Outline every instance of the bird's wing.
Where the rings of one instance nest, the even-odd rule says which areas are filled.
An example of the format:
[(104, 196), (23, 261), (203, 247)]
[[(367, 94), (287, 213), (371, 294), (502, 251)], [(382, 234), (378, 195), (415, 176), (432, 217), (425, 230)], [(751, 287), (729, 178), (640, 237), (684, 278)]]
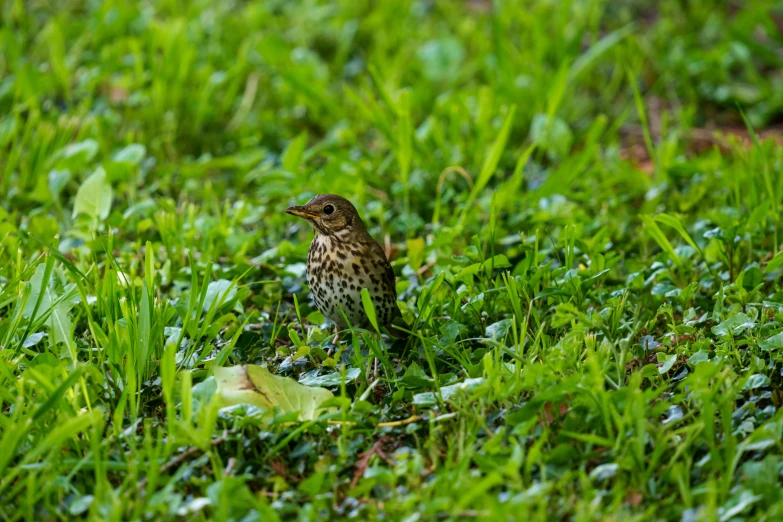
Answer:
[(375, 255), (379, 258), (379, 262), (383, 264), (383, 279), (384, 283), (392, 292), (395, 298), (397, 297), (396, 286), (396, 278), (390, 263), (386, 257), (385, 252), (377, 242), (373, 241), (371, 246), (374, 250)]
[[(373, 240), (369, 248), (371, 248), (374, 256), (378, 258), (383, 267), (383, 282), (392, 292), (396, 301), (397, 296), (396, 285), (396, 277), (383, 249), (378, 243)], [(397, 325), (403, 328), (402, 331), (390, 325), (390, 331), (394, 337), (403, 339), (409, 337), (405, 330), (411, 327), (402, 319), (402, 314), (395, 302), (394, 311), (394, 317), (392, 321), (392, 325)]]

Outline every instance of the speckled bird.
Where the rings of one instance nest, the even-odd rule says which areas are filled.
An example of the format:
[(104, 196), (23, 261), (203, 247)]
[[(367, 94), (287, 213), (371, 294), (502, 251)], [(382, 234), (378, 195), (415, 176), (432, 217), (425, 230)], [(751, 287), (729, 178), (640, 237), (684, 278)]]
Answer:
[[(287, 213), (305, 219), (316, 233), (309, 249), (307, 264), (307, 279), (317, 308), (340, 329), (350, 326), (368, 328), (370, 324), (362, 303), (361, 289), (366, 287), (374, 306), (379, 326), (387, 326), (401, 318), (396, 298), (395, 274), (381, 247), (368, 232), (354, 205), (340, 195), (324, 194), (315, 197), (302, 206), (294, 206), (286, 209)], [(402, 332), (394, 331), (395, 336)]]

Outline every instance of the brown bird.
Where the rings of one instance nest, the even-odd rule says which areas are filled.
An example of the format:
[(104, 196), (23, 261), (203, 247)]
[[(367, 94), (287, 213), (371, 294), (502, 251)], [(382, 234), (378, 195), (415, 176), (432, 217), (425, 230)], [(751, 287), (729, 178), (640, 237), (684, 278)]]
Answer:
[[(340, 195), (325, 194), (314, 197), (303, 206), (288, 207), (285, 211), (290, 214), (305, 219), (315, 232), (315, 236), (310, 246), (307, 261), (307, 279), (317, 308), (341, 330), (350, 326), (366, 328), (371, 325), (361, 300), (361, 289), (367, 288), (376, 312), (378, 325), (388, 327), (393, 321), (403, 326), (398, 306), (394, 272), (381, 247), (368, 232), (354, 205)], [(401, 331), (395, 329), (392, 333), (399, 337), (404, 337)]]

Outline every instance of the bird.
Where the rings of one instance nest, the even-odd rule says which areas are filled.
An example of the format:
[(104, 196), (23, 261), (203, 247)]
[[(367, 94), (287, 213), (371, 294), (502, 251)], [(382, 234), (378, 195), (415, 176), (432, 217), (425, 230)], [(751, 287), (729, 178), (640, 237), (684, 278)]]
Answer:
[(406, 327), (397, 304), (396, 279), (392, 268), (381, 247), (368, 232), (355, 206), (344, 197), (334, 194), (320, 194), (309, 200), (305, 205), (286, 208), (285, 213), (304, 219), (314, 231), (314, 237), (309, 248), (306, 267), (306, 276), (316, 308), (340, 330), (350, 327), (368, 328), (371, 324), (364, 308), (361, 296), (362, 289), (367, 289), (375, 311), (378, 327), (386, 327), (394, 337), (404, 338), (408, 335), (402, 330), (389, 330), (392, 324)]

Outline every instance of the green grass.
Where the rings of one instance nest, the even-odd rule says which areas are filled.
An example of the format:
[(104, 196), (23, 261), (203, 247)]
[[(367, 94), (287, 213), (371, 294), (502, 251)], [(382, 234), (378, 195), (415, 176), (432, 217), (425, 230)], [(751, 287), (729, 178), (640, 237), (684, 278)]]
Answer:
[[(491, 1), (103, 2), (3, 0), (0, 31), (0, 519), (192, 520), (361, 519), (410, 520), (776, 520), (783, 516), (783, 380), (783, 259), (780, 253), (783, 149), (773, 133), (783, 114), (782, 11), (777, 1)], [(354, 201), (375, 237), (392, 249), (402, 308), (415, 333), (411, 342), (380, 343), (366, 332), (346, 333), (335, 357), (327, 357), (332, 335), (309, 299), (303, 268), (312, 232), (282, 210), (322, 192), (336, 192)], [(273, 373), (329, 387), (336, 411), (302, 423), (284, 413), (263, 417), (250, 407), (219, 409), (204, 388), (215, 367), (262, 363)]]

